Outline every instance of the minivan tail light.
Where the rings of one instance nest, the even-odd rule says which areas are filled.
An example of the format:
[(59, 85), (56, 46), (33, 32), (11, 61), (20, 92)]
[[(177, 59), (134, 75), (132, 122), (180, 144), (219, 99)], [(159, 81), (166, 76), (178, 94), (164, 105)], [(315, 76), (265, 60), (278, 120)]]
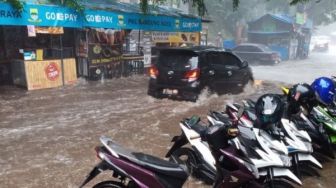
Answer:
[(159, 72), (156, 66), (154, 65), (152, 65), (149, 70), (149, 75), (151, 78), (156, 79), (158, 77), (159, 73)]
[(200, 75), (200, 69), (196, 68), (198, 69), (194, 69), (186, 72), (185, 74), (185, 78), (188, 79), (188, 82), (192, 82), (198, 79)]
[(271, 56), (271, 59), (274, 60), (278, 60), (279, 59), (279, 55), (277, 53), (273, 53)]

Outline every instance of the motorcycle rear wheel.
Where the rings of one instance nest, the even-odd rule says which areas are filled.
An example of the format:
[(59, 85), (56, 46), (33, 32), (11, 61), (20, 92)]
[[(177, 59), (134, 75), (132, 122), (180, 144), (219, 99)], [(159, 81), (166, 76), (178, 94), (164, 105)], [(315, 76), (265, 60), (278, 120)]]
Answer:
[[(273, 182), (273, 188), (296, 188), (293, 185), (285, 180), (278, 179), (274, 179), (272, 180)], [(272, 188), (269, 182), (265, 182), (263, 186), (265, 188)]]
[(128, 187), (124, 185), (120, 182), (112, 181), (103, 181), (105, 182), (101, 182), (93, 186), (93, 188), (125, 188)]

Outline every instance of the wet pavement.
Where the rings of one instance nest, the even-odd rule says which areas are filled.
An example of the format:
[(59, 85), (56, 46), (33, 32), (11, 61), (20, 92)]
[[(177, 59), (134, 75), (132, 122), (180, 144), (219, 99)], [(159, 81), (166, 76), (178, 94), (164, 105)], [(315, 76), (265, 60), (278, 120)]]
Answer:
[[(292, 83), (294, 78), (299, 82), (312, 80), (322, 66), (317, 66), (319, 70), (314, 69), (315, 63), (311, 68), (312, 75), (305, 70), (301, 80), (295, 74), (290, 78), (293, 72), (300, 73), (299, 69), (294, 71), (290, 64), (295, 62), (287, 62), (274, 66), (257, 66), (253, 68), (255, 78), (273, 80), (253, 87), (246, 87), (244, 93), (237, 95), (210, 95), (204, 92), (196, 103), (167, 100), (169, 99), (157, 100), (146, 95), (147, 80), (146, 76), (139, 76), (99, 82), (88, 82), (81, 80), (76, 86), (28, 92), (22, 89), (8, 86), (0, 86), (0, 187), (8, 188), (25, 187), (29, 188), (50, 187), (77, 187), (92, 168), (98, 161), (95, 156), (94, 147), (99, 144), (99, 136), (104, 135), (112, 137), (115, 141), (128, 148), (161, 157), (165, 155), (170, 145), (170, 141), (173, 136), (180, 134), (179, 121), (192, 115), (201, 115), (204, 120), (206, 113), (210, 110), (222, 110), (227, 102), (238, 101), (244, 98), (250, 97), (254, 99), (266, 92), (280, 92), (280, 81)], [(334, 162), (324, 163), (324, 168), (321, 172), (322, 178), (305, 178), (303, 187), (334, 187), (336, 180), (334, 172), (336, 168)], [(189, 180), (184, 187), (208, 187), (194, 180)], [(89, 187), (102, 180), (108, 180), (110, 174), (106, 173), (88, 185)], [(328, 62), (323, 63), (323, 70), (331, 70), (332, 58), (327, 58)], [(298, 63), (308, 64), (320, 58), (314, 53), (310, 60), (297, 62)], [(275, 77), (275, 68), (288, 74), (285, 76)]]
[(310, 54), (308, 59), (300, 60), (295, 60), (285, 61), (278, 64), (274, 66), (254, 66), (253, 70), (255, 78), (257, 79), (273, 81), (278, 81), (296, 84), (294, 83), (303, 82), (312, 83), (313, 79), (322, 76), (327, 76), (336, 75), (336, 46), (330, 46), (329, 52), (313, 52)]

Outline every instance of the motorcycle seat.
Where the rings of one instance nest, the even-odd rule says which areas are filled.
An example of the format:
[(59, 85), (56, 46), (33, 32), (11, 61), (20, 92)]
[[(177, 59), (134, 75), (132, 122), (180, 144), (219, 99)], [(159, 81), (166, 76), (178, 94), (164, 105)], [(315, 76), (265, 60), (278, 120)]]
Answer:
[(176, 163), (170, 162), (151, 155), (146, 154), (139, 152), (137, 153), (133, 153), (134, 156), (140, 161), (141, 161), (142, 166), (144, 166), (146, 168), (154, 171), (168, 176), (172, 176), (178, 178), (184, 179), (189, 176), (188, 175), (187, 171), (188, 172), (187, 168)]
[(126, 148), (124, 148), (121, 146), (113, 142), (111, 142), (107, 145), (120, 156), (130, 161), (135, 164), (140, 166), (146, 169), (159, 173), (172, 177), (183, 179), (187, 177), (188, 177), (188, 171), (186, 167), (178, 164), (161, 159), (157, 157), (139, 152), (135, 152)]
[(207, 129), (206, 125), (205, 125), (200, 122), (197, 123), (191, 126), (192, 129), (198, 133), (198, 134), (203, 135), (203, 134), (206, 130)]
[(232, 124), (232, 123), (229, 116), (226, 114), (224, 114), (220, 112), (213, 111), (212, 110), (211, 115), (216, 117), (216, 118), (222, 122), (227, 125), (228, 124)]

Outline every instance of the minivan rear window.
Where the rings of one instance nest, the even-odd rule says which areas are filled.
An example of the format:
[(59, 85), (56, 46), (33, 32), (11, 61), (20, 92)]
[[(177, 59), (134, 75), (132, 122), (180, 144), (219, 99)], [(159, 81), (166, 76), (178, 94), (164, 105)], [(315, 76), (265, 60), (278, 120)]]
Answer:
[(158, 63), (161, 66), (167, 67), (171, 68), (175, 70), (189, 70), (197, 68), (198, 66), (199, 59), (197, 55), (194, 53), (186, 51), (178, 51), (180, 52), (174, 51), (162, 51), (159, 56)]

